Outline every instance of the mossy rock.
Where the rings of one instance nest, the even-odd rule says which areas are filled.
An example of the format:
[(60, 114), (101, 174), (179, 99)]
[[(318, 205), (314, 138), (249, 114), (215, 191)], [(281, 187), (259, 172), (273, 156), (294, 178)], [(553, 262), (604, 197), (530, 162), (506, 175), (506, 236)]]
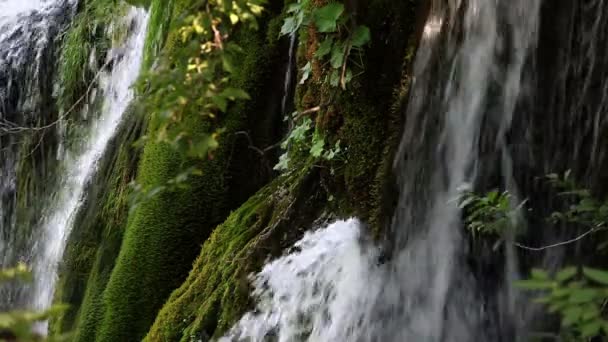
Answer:
[[(248, 275), (259, 271), (268, 258), (277, 257), (307, 231), (325, 220), (358, 216), (368, 223), (376, 237), (381, 236), (393, 208), (391, 166), (403, 123), (403, 113), (409, 88), (409, 73), (416, 42), (415, 26), (418, 7), (416, 2), (398, 2), (379, 0), (367, 3), (365, 21), (374, 33), (374, 41), (380, 42), (366, 52), (366, 72), (349, 90), (338, 95), (328, 108), (324, 108), (316, 119), (318, 126), (322, 122), (326, 141), (342, 140), (348, 151), (335, 161), (314, 160), (308, 153), (295, 154), (290, 172), (264, 188), (231, 215), (207, 240), (189, 276), (180, 288), (174, 292), (159, 314), (145, 340), (150, 342), (208, 340), (222, 336), (252, 305)], [(329, 93), (323, 84), (313, 80), (298, 89), (296, 104), (301, 111), (319, 104)], [(306, 63), (305, 54), (314, 49), (302, 43), (299, 52), (299, 67)], [(315, 39), (305, 40), (309, 44), (315, 44)]]
[(216, 228), (212, 235), (206, 242), (188, 278), (179, 289), (174, 292), (158, 316), (145, 341), (190, 341), (192, 337), (203, 339), (221, 336), (242, 313), (250, 307), (248, 275), (258, 270), (270, 256), (277, 256), (308, 228), (311, 222), (320, 216), (327, 201), (327, 195), (319, 185), (319, 172), (312, 170), (304, 170), (299, 174), (294, 174), (282, 177), (269, 184), (229, 216), (225, 223)]
[[(183, 188), (163, 192), (139, 204), (130, 217), (117, 261), (103, 294), (104, 315), (97, 323), (96, 341), (134, 341), (142, 338), (149, 329), (157, 313), (172, 291), (184, 281), (202, 245), (216, 226), (225, 220), (230, 211), (241, 204), (267, 181), (270, 175), (265, 160), (249, 148), (248, 140), (240, 138), (237, 132), (247, 131), (254, 144), (263, 144), (267, 141), (275, 142), (278, 138), (276, 126), (282, 121), (266, 120), (277, 113), (268, 109), (273, 99), (262, 95), (271, 89), (274, 74), (272, 68), (278, 55), (278, 36), (268, 37), (265, 31), (273, 11), (267, 11), (267, 16), (260, 21), (261, 29), (257, 31), (241, 30), (233, 38), (244, 50), (237, 74), (233, 75), (232, 86), (246, 90), (254, 100), (233, 105), (219, 123), (225, 130), (220, 139), (220, 146), (213, 154), (213, 159), (201, 161), (186, 158), (176, 152), (174, 148), (162, 142), (150, 141), (145, 146), (136, 181), (145, 188), (161, 185), (173, 178), (182, 170), (194, 166), (202, 170), (202, 177), (192, 177)], [(200, 115), (185, 118), (191, 128), (202, 133), (209, 132), (210, 126)], [(268, 125), (254, 126), (256, 122), (266, 122)], [(151, 121), (150, 130), (157, 126)]]

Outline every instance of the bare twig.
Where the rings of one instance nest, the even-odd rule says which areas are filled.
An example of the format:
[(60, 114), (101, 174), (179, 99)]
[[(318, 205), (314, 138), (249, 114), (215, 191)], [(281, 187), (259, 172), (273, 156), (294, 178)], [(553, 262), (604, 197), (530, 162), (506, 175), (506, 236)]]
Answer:
[(321, 106), (316, 106), (298, 113), (294, 120), (297, 120), (306, 115), (312, 114), (313, 113), (318, 112), (321, 110)]
[(541, 251), (552, 248), (563, 246), (572, 243), (576, 242), (593, 233), (602, 230), (601, 226), (598, 226), (582, 234), (575, 238), (565, 241), (557, 243), (550, 245), (539, 247), (531, 247), (518, 243), (514, 243), (515, 246), (526, 250), (533, 251)]
[(54, 126), (60, 122), (64, 119), (75, 110), (80, 103), (86, 98), (92, 89), (95, 84), (97, 80), (105, 69), (112, 61), (110, 58), (105, 64), (101, 66), (99, 70), (89, 84), (83, 95), (64, 113), (56, 120), (48, 124), (43, 126), (31, 127), (23, 127), (11, 122), (4, 119), (0, 120), (0, 136), (8, 134), (15, 134), (24, 132), (29, 131), (40, 131), (45, 130)]

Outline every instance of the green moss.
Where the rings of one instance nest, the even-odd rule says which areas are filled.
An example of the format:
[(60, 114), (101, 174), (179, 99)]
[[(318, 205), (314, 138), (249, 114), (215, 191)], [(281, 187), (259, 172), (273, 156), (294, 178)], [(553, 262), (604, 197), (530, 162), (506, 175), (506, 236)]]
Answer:
[(247, 276), (261, 267), (268, 255), (277, 255), (308, 226), (310, 222), (321, 214), (320, 210), (326, 202), (326, 195), (319, 186), (317, 173), (307, 168), (299, 172), (280, 178), (264, 188), (244, 204), (223, 223), (204, 244), (202, 251), (188, 278), (180, 288), (174, 292), (158, 316), (154, 325), (147, 336), (145, 341), (190, 341), (191, 337), (206, 339), (213, 336), (218, 337), (230, 327), (250, 306)]
[(96, 297), (95, 290), (104, 286), (119, 250), (128, 212), (129, 182), (134, 178), (138, 157), (138, 151), (132, 147), (133, 143), (141, 134), (141, 122), (131, 108), (125, 115), (128, 119), (122, 126), (108, 152), (109, 157), (101, 161), (99, 174), (93, 181), (94, 183), (86, 200), (89, 204), (78, 215), (64, 254), (64, 261), (59, 271), (60, 277), (55, 295), (56, 301), (71, 305), (68, 309), (52, 321), (50, 327), (53, 333), (73, 332), (76, 336), (74, 340), (91, 341), (86, 338), (79, 339), (80, 326), (86, 323), (90, 318), (89, 312), (96, 310), (97, 304), (90, 301)]
[(78, 12), (72, 21), (63, 42), (58, 67), (59, 83), (58, 104), (63, 111), (69, 110), (77, 104), (81, 105), (85, 103), (79, 103), (82, 96), (86, 95), (88, 86), (94, 79), (97, 72), (96, 68), (101, 68), (107, 51), (110, 46), (111, 42), (105, 31), (114, 18), (120, 18), (125, 8), (124, 3), (117, 3), (113, 0), (89, 0), (80, 2)]
[[(263, 118), (270, 113), (263, 112), (267, 102), (261, 95), (271, 75), (270, 68), (277, 55), (276, 38), (269, 42), (262, 30), (258, 32), (242, 31), (234, 38), (245, 51), (238, 74), (234, 76), (234, 86), (247, 90), (255, 100), (239, 104), (230, 109), (221, 124), (226, 130), (220, 139), (220, 147), (214, 154), (213, 160), (199, 161), (185, 159), (169, 146), (152, 140), (145, 146), (137, 177), (138, 182), (144, 187), (157, 186), (176, 176), (179, 171), (192, 165), (202, 168), (203, 176), (191, 179), (186, 188), (160, 194), (140, 204), (130, 218), (117, 262), (103, 295), (104, 314), (98, 323), (97, 341), (133, 341), (145, 336), (158, 311), (173, 289), (178, 287), (187, 275), (196, 256), (200, 251), (200, 247), (215, 227), (225, 219), (230, 209), (239, 205), (266, 181), (267, 176), (255, 168), (259, 163), (259, 156), (247, 152), (247, 144), (234, 133), (246, 129), (250, 121)], [(209, 126), (200, 116), (186, 117), (191, 127), (200, 132), (208, 132)], [(264, 132), (252, 130), (250, 134), (255, 141), (275, 140)]]
[[(370, 223), (374, 232), (378, 235), (386, 223), (385, 207), (390, 207), (392, 198), (386, 189), (391, 183), (391, 165), (402, 124), (402, 114), (409, 85), (407, 81), (412, 60), (408, 53), (416, 40), (404, 41), (403, 36), (414, 36), (415, 3), (378, 0), (369, 2), (365, 9), (365, 23), (371, 27), (377, 42), (386, 42), (381, 46), (376, 45), (366, 53), (366, 72), (348, 90), (337, 95), (328, 107), (323, 109), (316, 118), (318, 129), (322, 129), (326, 139), (331, 142), (341, 140), (348, 151), (333, 161), (314, 161), (307, 153), (295, 153), (292, 159), (296, 166), (290, 173), (264, 188), (231, 215), (204, 244), (202, 251), (186, 281), (171, 296), (161, 311), (145, 341), (187, 341), (220, 337), (251, 305), (247, 275), (258, 271), (268, 256), (277, 256), (300, 237), (303, 232), (322, 220), (357, 216)], [(300, 110), (310, 108), (335, 95), (314, 80), (299, 88), (296, 102)], [(302, 54), (310, 53), (310, 47), (305, 44), (299, 50), (299, 66), (307, 62)]]

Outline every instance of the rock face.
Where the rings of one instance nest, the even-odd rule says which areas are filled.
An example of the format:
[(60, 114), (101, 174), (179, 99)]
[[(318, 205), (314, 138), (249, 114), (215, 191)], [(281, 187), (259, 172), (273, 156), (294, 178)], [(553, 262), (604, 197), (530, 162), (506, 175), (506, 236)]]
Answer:
[[(70, 309), (51, 324), (52, 332), (75, 331), (75, 341), (134, 341), (145, 337), (151, 341), (187, 340), (192, 336), (219, 336), (250, 306), (246, 275), (259, 269), (269, 255), (278, 255), (316, 221), (356, 215), (368, 221), (376, 236), (380, 236), (392, 207), (391, 172), (392, 156), (399, 138), (402, 116), (409, 84), (409, 71), (417, 40), (415, 32), (417, 4), (413, 1), (396, 2), (382, 0), (363, 5), (360, 20), (373, 29), (375, 46), (365, 50), (365, 73), (356, 80), (350, 91), (340, 93), (337, 98), (318, 81), (297, 88), (294, 104), (300, 111), (322, 103), (332, 103), (314, 116), (332, 141), (340, 140), (348, 149), (342, 159), (318, 165), (304, 155), (295, 158), (293, 172), (280, 176), (271, 170), (279, 151), (271, 149), (262, 155), (254, 148), (263, 149), (279, 142), (287, 128), (282, 119), (287, 76), (289, 39), (278, 39), (282, 21), (283, 1), (270, 1), (257, 31), (241, 29), (233, 39), (244, 49), (244, 55), (233, 83), (251, 94), (252, 100), (229, 109), (223, 125), (226, 129), (212, 161), (183, 160), (169, 147), (153, 141), (147, 142), (142, 150), (131, 147), (142, 133), (142, 123), (147, 122), (147, 132), (154, 132), (156, 123), (147, 121), (136, 103), (132, 104), (132, 112), (106, 154), (69, 240), (56, 297), (58, 301), (71, 304)], [(171, 53), (177, 31), (171, 22), (189, 6), (187, 2), (151, 1), (148, 5), (151, 17), (145, 58), (147, 67), (152, 67), (155, 53)], [(204, 174), (189, 181), (186, 188), (162, 194), (137, 206), (132, 212), (128, 210), (129, 181), (134, 180), (143, 185), (157, 184), (172, 178), (183, 165), (198, 165)], [(317, 49), (315, 33), (300, 38), (297, 61), (298, 69), (306, 63), (306, 55)], [(205, 122), (195, 117), (188, 120), (202, 130), (206, 130)]]
[[(459, 152), (442, 142), (443, 112), (430, 102), (443, 96), (446, 84), (439, 84), (452, 70), (437, 57), (451, 56), (466, 40), (460, 20), (464, 8), (454, 13), (451, 22), (424, 23), (438, 9), (430, 1), (400, 0), (344, 1), (348, 10), (355, 12), (356, 22), (370, 27), (372, 45), (364, 47), (361, 72), (346, 89), (338, 91), (324, 82), (328, 67), (313, 60), (323, 36), (312, 26), (291, 37), (279, 37), (286, 13), (285, 0), (268, 0), (257, 30), (240, 27), (232, 38), (244, 50), (230, 85), (245, 90), (252, 99), (231, 105), (219, 121), (224, 130), (212, 158), (204, 160), (182, 156), (166, 143), (140, 137), (159, 132), (159, 123), (143, 109), (147, 85), (139, 85), (140, 96), (131, 103), (123, 121), (98, 164), (98, 170), (88, 185), (61, 263), (55, 299), (71, 306), (49, 324), (53, 333), (73, 332), (75, 341), (175, 341), (206, 340), (219, 337), (251, 306), (249, 276), (300, 238), (306, 230), (333, 219), (355, 216), (367, 225), (367, 231), (383, 248), (382, 262), (393, 262), (399, 251), (426, 228), (420, 223), (428, 210), (430, 182), (449, 183), (451, 170), (443, 164)], [(522, 62), (524, 83), (530, 87), (514, 105), (508, 125), (491, 112), (502, 105), (501, 88), (508, 80), (501, 73), (487, 91), (478, 135), (474, 144), (477, 176), (471, 187), (481, 191), (506, 187), (505, 178), (517, 185), (518, 195), (527, 199), (534, 212), (526, 217), (530, 226), (552, 228), (532, 230), (523, 238), (528, 245), (540, 245), (576, 234), (551, 225), (541, 219), (563, 204), (538, 177), (572, 168), (573, 176), (601, 196), (606, 194), (605, 112), (608, 107), (608, 17), (608, 3), (597, 1), (541, 1), (537, 47)], [(112, 42), (124, 34), (114, 20), (124, 14), (128, 4), (116, 5), (113, 0), (82, 0), (77, 3), (58, 0), (49, 9), (20, 16), (19, 23), (7, 22), (0, 9), (0, 268), (22, 259), (29, 263), (41, 212), (61, 171), (56, 156), (80, 138), (79, 124), (88, 122), (100, 104), (96, 72), (116, 65), (107, 59)], [(498, 293), (505, 283), (505, 253), (493, 253), (490, 243), (464, 239), (458, 255), (476, 297), (490, 312), (480, 326), (491, 326), (495, 335), (513, 336), (518, 317), (503, 317)], [(150, 14), (142, 72), (159, 69), (158, 56), (172, 57), (181, 40), (178, 22), (198, 8), (195, 0), (129, 0), (130, 4), (146, 7)], [(344, 148), (338, 158), (327, 160), (312, 159), (309, 146), (292, 148), (290, 172), (280, 173), (272, 169), (281, 154), (279, 144), (291, 128), (289, 106), (306, 115), (327, 144), (339, 144)], [(586, 244), (561, 253), (521, 254), (521, 271), (536, 265), (558, 265), (569, 258), (601, 264)], [(146, 188), (165, 183), (192, 165), (203, 171), (201, 176), (188, 178), (183, 187), (161, 193), (131, 208), (132, 181)], [(23, 306), (28, 300), (28, 287), (0, 287), (0, 309)], [(437, 38), (446, 49), (418, 50), (420, 39), (443, 26), (451, 29)], [(9, 132), (23, 126), (44, 126), (56, 121), (62, 112), (75, 108), (66, 124), (16, 135)], [(517, 62), (508, 45), (495, 56), (497, 74)], [(391, 222), (404, 207), (411, 208), (408, 228), (400, 232)], [(196, 132), (207, 132), (210, 124), (197, 114), (184, 119)], [(416, 53), (429, 59), (426, 74), (414, 75)], [(306, 64), (312, 61), (309, 81), (299, 85)], [(412, 83), (428, 82), (423, 91), (410, 93)], [(410, 184), (409, 197), (398, 197), (404, 183)], [(311, 7), (323, 7), (328, 1), (310, 0)]]

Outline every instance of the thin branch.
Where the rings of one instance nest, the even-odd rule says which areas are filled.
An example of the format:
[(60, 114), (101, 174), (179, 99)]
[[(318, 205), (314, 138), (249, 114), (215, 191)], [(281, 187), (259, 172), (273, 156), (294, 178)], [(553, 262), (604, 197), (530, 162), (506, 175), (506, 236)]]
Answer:
[(590, 230), (575, 238), (565, 241), (550, 245), (546, 246), (538, 247), (531, 247), (518, 243), (514, 243), (515, 246), (526, 250), (533, 251), (541, 251), (552, 248), (563, 246), (572, 243), (576, 242), (593, 233), (601, 230), (603, 229), (599, 226)]
[[(105, 69), (114, 59), (109, 59), (105, 64), (101, 66), (99, 70), (89, 84), (84, 94), (64, 113), (56, 120), (48, 124), (43, 126), (33, 127), (22, 127), (12, 122), (3, 119), (0, 122), (0, 133), (9, 134), (14, 134), (21, 133), (27, 131), (38, 131), (45, 130), (54, 126), (64, 119), (75, 110), (80, 103), (86, 98), (96, 83), (97, 80)], [(8, 126), (8, 128), (4, 128), (1, 126)]]
[(303, 111), (299, 113), (298, 114), (295, 118), (294, 121), (296, 121), (300, 118), (306, 115), (312, 114), (313, 113), (318, 112), (321, 110), (321, 106), (317, 106)]

